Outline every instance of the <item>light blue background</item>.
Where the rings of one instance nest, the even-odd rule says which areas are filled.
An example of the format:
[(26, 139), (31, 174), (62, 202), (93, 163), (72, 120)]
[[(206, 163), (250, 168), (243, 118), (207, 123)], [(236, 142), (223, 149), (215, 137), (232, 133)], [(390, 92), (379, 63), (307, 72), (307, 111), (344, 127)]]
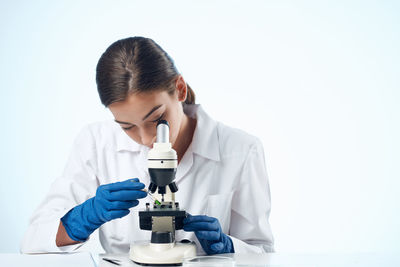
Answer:
[(95, 86), (95, 67), (101, 54), (112, 42), (125, 37), (139, 35), (152, 38), (172, 56), (184, 77), (197, 94), (198, 102), (216, 119), (260, 137), (264, 143), (272, 193), (271, 223), (278, 251), (303, 252), (342, 252), (399, 251), (400, 152), (400, 85), (400, 5), (398, 1), (1, 1), (0, 6), (0, 71), (1, 121), (0, 252), (16, 252), (31, 215), (47, 192), (51, 183), (62, 171), (74, 138), (84, 124), (113, 117), (101, 104)]

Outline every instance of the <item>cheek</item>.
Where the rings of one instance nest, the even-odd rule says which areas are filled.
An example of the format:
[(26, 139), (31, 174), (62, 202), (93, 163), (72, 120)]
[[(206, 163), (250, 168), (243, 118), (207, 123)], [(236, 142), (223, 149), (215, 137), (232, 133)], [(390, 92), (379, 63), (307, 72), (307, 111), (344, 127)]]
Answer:
[(179, 119), (177, 119), (177, 116), (173, 116), (172, 114), (166, 118), (170, 126), (170, 141), (172, 145), (175, 143), (178, 133), (179, 133), (180, 123)]
[(174, 145), (176, 141), (177, 135), (177, 130), (176, 132), (173, 128), (171, 132), (170, 130), (170, 141), (171, 145)]
[(171, 144), (174, 144), (176, 141), (176, 139), (179, 133), (180, 128), (180, 124), (178, 120), (175, 123), (171, 124), (170, 133), (170, 140)]
[(140, 144), (141, 144), (141, 141), (139, 135), (132, 131), (125, 131), (128, 136), (136, 142)]
[(137, 143), (143, 145), (144, 145), (142, 141), (142, 139), (140, 135), (140, 131), (135, 127), (134, 129), (130, 129), (130, 130), (124, 132), (129, 136), (129, 137)]

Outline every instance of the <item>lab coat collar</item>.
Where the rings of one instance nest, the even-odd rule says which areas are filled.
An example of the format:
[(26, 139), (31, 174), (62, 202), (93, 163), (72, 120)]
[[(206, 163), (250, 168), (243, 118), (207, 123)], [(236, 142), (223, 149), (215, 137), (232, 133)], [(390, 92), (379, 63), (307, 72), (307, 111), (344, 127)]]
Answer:
[(136, 152), (140, 152), (141, 150), (142, 145), (139, 144), (134, 141), (123, 131), (121, 127), (117, 127), (119, 128), (117, 133), (116, 144), (117, 150), (118, 152), (123, 151), (129, 151)]
[[(197, 119), (197, 122), (191, 145), (192, 152), (206, 158), (216, 161), (220, 161), (219, 146), (217, 127), (217, 122), (214, 120), (205, 112), (200, 104), (185, 104), (183, 108), (185, 114), (186, 114), (190, 117)], [(139, 152), (145, 148), (145, 146), (139, 144), (134, 141), (118, 126), (119, 131), (117, 134), (117, 139), (116, 143), (117, 147), (117, 151), (126, 151)], [(186, 152), (190, 152), (189, 150)]]
[(217, 122), (214, 120), (205, 112), (200, 104), (186, 104), (184, 107), (184, 111), (188, 116), (197, 118), (197, 122), (195, 130), (192, 141), (192, 152), (201, 156), (215, 161), (219, 161), (220, 159), (219, 144), (217, 128)]

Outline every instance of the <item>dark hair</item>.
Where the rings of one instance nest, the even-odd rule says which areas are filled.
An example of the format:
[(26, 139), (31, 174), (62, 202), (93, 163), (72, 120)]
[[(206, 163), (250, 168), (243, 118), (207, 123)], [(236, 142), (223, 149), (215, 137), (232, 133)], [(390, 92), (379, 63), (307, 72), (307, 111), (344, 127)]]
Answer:
[[(177, 70), (171, 57), (157, 44), (152, 39), (143, 37), (132, 37), (119, 40), (109, 46), (99, 59), (96, 70), (96, 80), (98, 92), (102, 103), (106, 107), (114, 102), (123, 101), (129, 94), (162, 90), (166, 91), (170, 94), (175, 93), (175, 82), (177, 77), (180, 73)], [(187, 83), (188, 92), (185, 104), (195, 104), (195, 94)]]

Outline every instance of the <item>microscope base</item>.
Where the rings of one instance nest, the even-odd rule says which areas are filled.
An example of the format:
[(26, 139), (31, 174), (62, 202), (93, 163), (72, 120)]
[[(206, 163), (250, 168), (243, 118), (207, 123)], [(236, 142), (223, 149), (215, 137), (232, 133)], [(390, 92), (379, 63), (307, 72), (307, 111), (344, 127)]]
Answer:
[(177, 242), (173, 243), (163, 244), (156, 244), (147, 242), (145, 243), (135, 244), (131, 244), (129, 254), (129, 258), (136, 263), (142, 265), (182, 265), (183, 259), (188, 257), (192, 257), (196, 256), (196, 246), (194, 242), (186, 243)]

